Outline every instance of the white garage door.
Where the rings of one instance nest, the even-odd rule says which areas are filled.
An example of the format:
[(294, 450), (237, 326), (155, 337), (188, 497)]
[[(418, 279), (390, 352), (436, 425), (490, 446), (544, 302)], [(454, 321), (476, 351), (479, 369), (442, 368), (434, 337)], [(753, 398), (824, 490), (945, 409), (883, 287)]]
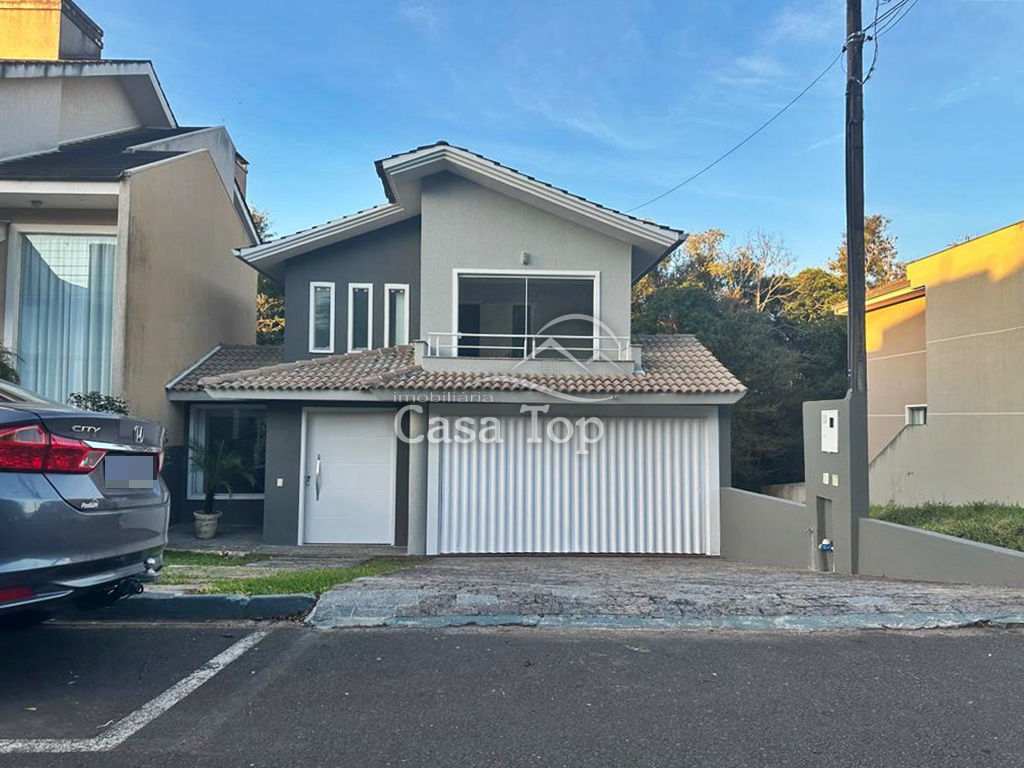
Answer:
[(311, 411), (306, 414), (305, 485), (302, 537), (303, 543), (392, 543), (394, 512), (394, 468), (396, 441), (392, 413), (366, 413)]
[[(717, 428), (711, 418), (604, 418), (605, 436), (583, 455), (578, 437), (560, 445), (546, 438), (538, 443), (527, 443), (532, 431), (529, 416), (499, 417), (503, 443), (457, 442), (441, 445), (437, 466), (437, 551), (444, 553), (562, 552), (575, 553), (670, 553), (719, 554), (717, 503)], [(545, 434), (547, 418), (540, 418), (539, 434)]]

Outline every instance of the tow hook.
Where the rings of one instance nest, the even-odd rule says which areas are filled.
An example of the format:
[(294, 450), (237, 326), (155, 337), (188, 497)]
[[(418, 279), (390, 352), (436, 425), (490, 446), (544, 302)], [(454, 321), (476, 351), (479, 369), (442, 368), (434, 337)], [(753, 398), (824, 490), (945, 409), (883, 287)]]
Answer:
[(139, 594), (144, 591), (143, 583), (137, 579), (130, 578), (122, 580), (117, 586), (116, 591), (118, 597), (124, 597)]

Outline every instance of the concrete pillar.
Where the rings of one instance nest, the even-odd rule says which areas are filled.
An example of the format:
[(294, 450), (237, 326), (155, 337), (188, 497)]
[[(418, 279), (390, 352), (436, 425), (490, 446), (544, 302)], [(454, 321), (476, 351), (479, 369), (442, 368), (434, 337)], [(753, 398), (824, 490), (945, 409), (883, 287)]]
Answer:
[(411, 441), (409, 445), (408, 527), (407, 553), (411, 555), (426, 555), (426, 536), (428, 472), (428, 444), (426, 439), (427, 419), (426, 408), (421, 414), (415, 410), (409, 410), (409, 428), (408, 435)]

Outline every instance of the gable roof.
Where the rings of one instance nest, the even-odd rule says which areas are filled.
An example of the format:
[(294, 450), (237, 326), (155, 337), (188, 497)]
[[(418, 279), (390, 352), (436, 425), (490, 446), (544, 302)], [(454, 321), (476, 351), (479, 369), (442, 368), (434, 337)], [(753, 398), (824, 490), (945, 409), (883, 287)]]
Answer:
[(376, 160), (375, 167), (383, 185), (388, 202), (266, 243), (237, 251), (245, 260), (274, 276), (275, 270), (286, 260), (313, 250), (382, 228), (419, 214), (421, 197), (420, 181), (423, 177), (445, 171), (461, 176), (481, 185), (525, 202), (632, 245), (642, 255), (633, 268), (634, 280), (639, 278), (686, 239), (683, 231), (623, 213), (594, 202), (464, 148), (440, 141)]
[(550, 374), (518, 373), (507, 375), (484, 372), (429, 371), (416, 364), (414, 349), (409, 345), (363, 351), (198, 377), (197, 387), (210, 391), (293, 392), (337, 391), (365, 392), (375, 390), (492, 391), (524, 391), (541, 388), (570, 393), (615, 394), (708, 394), (739, 395), (746, 391), (741, 382), (692, 335), (652, 335), (637, 337), (635, 341), (642, 346), (644, 372), (631, 374)]
[(150, 60), (108, 59), (74, 59), (38, 60), (0, 59), (0, 78), (52, 78), (102, 76), (117, 77), (141, 122), (145, 125), (160, 127), (174, 127), (178, 125)]
[(202, 130), (202, 127), (177, 127), (173, 128), (138, 128), (61, 144), (56, 150), (0, 161), (0, 179), (38, 181), (117, 181), (124, 171), (183, 154), (185, 152), (172, 151), (134, 150), (135, 146)]

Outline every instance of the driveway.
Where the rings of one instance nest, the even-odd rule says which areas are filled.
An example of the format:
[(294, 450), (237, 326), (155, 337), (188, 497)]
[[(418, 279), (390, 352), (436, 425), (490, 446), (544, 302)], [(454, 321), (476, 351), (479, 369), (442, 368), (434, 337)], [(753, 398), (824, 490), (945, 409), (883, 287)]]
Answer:
[(943, 585), (838, 575), (741, 564), (718, 559), (690, 557), (644, 557), (476, 556), (472, 557), (440, 557), (410, 569), (346, 583), (324, 594), (308, 621), (318, 627), (398, 625), (443, 626), (466, 624), (498, 624), (780, 629), (825, 629), (879, 627), (910, 628), (962, 626), (980, 622), (1024, 624), (1024, 591), (992, 587)]

